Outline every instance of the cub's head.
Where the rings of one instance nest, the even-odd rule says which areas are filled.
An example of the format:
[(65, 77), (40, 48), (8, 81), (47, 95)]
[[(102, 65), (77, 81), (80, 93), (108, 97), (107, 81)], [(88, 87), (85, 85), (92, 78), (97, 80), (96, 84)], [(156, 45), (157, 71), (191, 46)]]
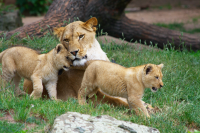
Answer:
[(163, 84), (162, 79), (163, 75), (161, 71), (161, 69), (165, 66), (162, 64), (158, 65), (152, 64), (147, 64), (144, 68), (142, 76), (142, 80), (145, 87), (146, 88), (151, 88), (151, 91), (156, 92), (158, 89), (159, 88), (163, 87)]
[(72, 61), (69, 59), (68, 54), (69, 54), (67, 50), (62, 44), (58, 44), (53, 50), (53, 55), (54, 53), (53, 58), (53, 60), (55, 65), (57, 69), (62, 69), (62, 68), (66, 71), (70, 69), (68, 68), (72, 65)]
[(96, 18), (94, 17), (85, 22), (79, 21), (78, 21), (68, 24), (66, 27), (54, 28), (54, 34), (58, 37), (60, 42), (68, 49), (69, 53), (69, 58), (73, 60), (73, 65), (84, 65), (84, 64), (87, 60), (87, 50), (91, 48), (91, 47), (94, 42), (96, 32), (96, 28), (97, 24), (98, 23)]

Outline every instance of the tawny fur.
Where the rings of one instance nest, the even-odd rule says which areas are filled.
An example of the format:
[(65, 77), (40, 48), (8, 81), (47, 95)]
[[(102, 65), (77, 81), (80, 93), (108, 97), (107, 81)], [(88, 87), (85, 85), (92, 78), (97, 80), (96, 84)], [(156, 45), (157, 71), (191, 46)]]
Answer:
[[(92, 18), (85, 22), (77, 21), (69, 24), (65, 27), (54, 28), (54, 34), (58, 37), (60, 42), (66, 46), (64, 47), (68, 48), (68, 50), (70, 53), (70, 57), (71, 59), (75, 59), (73, 62), (74, 67), (70, 67), (70, 71), (64, 71), (59, 77), (58, 75), (57, 92), (57, 98), (63, 100), (67, 101), (66, 100), (71, 97), (77, 98), (78, 94), (78, 91), (80, 87), (84, 72), (87, 66), (85, 65), (86, 61), (93, 60), (104, 60), (109, 61), (108, 57), (107, 57), (105, 52), (102, 50), (100, 45), (96, 39), (95, 37), (96, 31), (95, 25), (96, 27), (97, 25), (97, 19), (93, 17), (94, 18)], [(128, 106), (127, 102), (125, 102), (117, 98), (111, 97), (100, 91), (97, 91), (96, 95), (97, 97), (97, 102), (94, 96), (89, 98), (91, 99), (91, 100), (96, 102), (97, 103), (101, 103), (99, 102), (112, 104), (117, 106), (121, 105)], [(29, 94), (32, 93), (33, 89), (33, 85), (31, 81), (26, 79), (24, 81), (24, 90), (28, 92)], [(47, 91), (44, 89), (43, 97), (47, 96)], [(74, 51), (78, 51), (77, 53)], [(86, 56), (87, 54), (87, 58), (85, 58)]]
[[(92, 61), (90, 65), (87, 68), (84, 74), (80, 90), (79, 88), (78, 98), (79, 104), (84, 105), (86, 102), (86, 98), (89, 94), (94, 93), (100, 88), (104, 92), (112, 96), (117, 96), (122, 97), (127, 99), (130, 109), (134, 109), (136, 113), (137, 114), (141, 114), (141, 112), (142, 111), (147, 117), (150, 117), (146, 108), (145, 108), (143, 103), (141, 99), (142, 99), (144, 93), (144, 89), (147, 88), (151, 88), (152, 91), (157, 91), (157, 89), (162, 87), (163, 85), (162, 78), (163, 76), (161, 70), (163, 68), (163, 64), (158, 65), (150, 64), (134, 67), (126, 68), (117, 64), (105, 61)], [(139, 109), (141, 109), (141, 110), (140, 112)]]
[(33, 83), (34, 88), (32, 94), (31, 92), (31, 97), (36, 98), (40, 98), (43, 91), (43, 86), (42, 84), (43, 82), (48, 92), (51, 99), (53, 99), (57, 100), (57, 94), (56, 87), (58, 76), (57, 76), (59, 69), (63, 69), (67, 71), (70, 66), (71, 62), (68, 58), (68, 52), (66, 48), (61, 44), (58, 44), (55, 48), (48, 53), (46, 54), (40, 54), (40, 55), (35, 51), (29, 48), (19, 46), (10, 48), (0, 53), (0, 63), (2, 63), (3, 78), (8, 82), (12, 79), (13, 79), (15, 86), (15, 95), (17, 96), (23, 94), (25, 94), (25, 92), (21, 91), (19, 87), (19, 83), (21, 79), (21, 77), (31, 80)]

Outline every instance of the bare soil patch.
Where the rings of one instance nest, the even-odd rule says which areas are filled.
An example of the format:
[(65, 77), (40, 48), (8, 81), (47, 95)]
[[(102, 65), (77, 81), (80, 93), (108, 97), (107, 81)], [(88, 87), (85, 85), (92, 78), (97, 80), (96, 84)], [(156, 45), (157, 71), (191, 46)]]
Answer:
[[(9, 110), (3, 112), (5, 113), (3, 117), (0, 117), (0, 121), (6, 121), (10, 123), (17, 123), (17, 121), (15, 121), (13, 117), (14, 111), (12, 110), (7, 111)], [(37, 124), (33, 123), (25, 123), (24, 122), (25, 126), (24, 130), (29, 130), (37, 126)]]
[(189, 23), (193, 22), (193, 18), (197, 18), (200, 17), (200, 9), (174, 9), (172, 10), (153, 10), (149, 11), (147, 10), (136, 12), (126, 13), (126, 15), (128, 18), (144, 22), (153, 24), (154, 23), (163, 23), (167, 24), (176, 22), (179, 23)]

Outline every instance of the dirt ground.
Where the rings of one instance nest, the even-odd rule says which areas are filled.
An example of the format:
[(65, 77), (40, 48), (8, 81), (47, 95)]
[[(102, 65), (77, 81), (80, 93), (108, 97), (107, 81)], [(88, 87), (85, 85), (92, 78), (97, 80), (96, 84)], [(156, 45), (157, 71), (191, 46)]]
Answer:
[(162, 10), (158, 10), (154, 9), (156, 10), (150, 10), (152, 11), (147, 10), (135, 12), (126, 13), (126, 16), (130, 18), (130, 19), (134, 19), (136, 20), (145, 22), (153, 24), (154, 23), (163, 23), (167, 24), (176, 22), (179, 23), (192, 23), (194, 18), (196, 18), (200, 17), (200, 9), (180, 9)]

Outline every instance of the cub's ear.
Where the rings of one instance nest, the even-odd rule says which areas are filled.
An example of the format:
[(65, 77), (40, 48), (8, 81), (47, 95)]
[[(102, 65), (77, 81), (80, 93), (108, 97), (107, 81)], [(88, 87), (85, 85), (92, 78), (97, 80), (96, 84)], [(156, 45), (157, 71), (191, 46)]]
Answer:
[(164, 64), (161, 64), (157, 65), (161, 70), (164, 66)]
[(92, 31), (96, 32), (96, 27), (98, 23), (97, 19), (95, 18), (97, 17), (93, 17), (88, 20), (83, 24), (83, 28), (87, 30), (92, 32)]
[(62, 44), (58, 44), (55, 48), (57, 53), (59, 53), (63, 47)]
[(66, 27), (60, 27), (58, 28), (53, 28), (54, 34), (54, 36), (55, 34), (58, 38), (60, 42), (65, 28)]
[(151, 71), (153, 67), (151, 65), (147, 64), (144, 68), (146, 72), (146, 75)]

